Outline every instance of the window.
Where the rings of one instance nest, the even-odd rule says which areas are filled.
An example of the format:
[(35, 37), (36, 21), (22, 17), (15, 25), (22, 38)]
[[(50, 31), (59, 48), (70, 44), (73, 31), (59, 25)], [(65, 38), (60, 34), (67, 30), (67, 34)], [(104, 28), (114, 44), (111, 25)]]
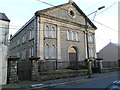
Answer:
[(56, 28), (52, 27), (52, 32), (51, 30), (52, 34), (52, 38), (55, 38), (55, 29)]
[(48, 37), (49, 35), (49, 28), (46, 24), (45, 29), (45, 37)]
[(48, 59), (49, 57), (49, 45), (47, 43), (45, 46), (45, 58)]
[(26, 41), (26, 35), (24, 35), (22, 39), (22, 43), (25, 43)]
[(93, 36), (92, 35), (88, 35), (88, 42), (93, 42)]
[(93, 48), (89, 48), (89, 57), (94, 57), (94, 53)]
[(29, 57), (35, 56), (34, 55), (34, 47), (31, 47), (29, 51)]
[(55, 58), (56, 56), (56, 50), (55, 45), (52, 45), (52, 58)]
[(30, 30), (29, 35), (29, 39), (33, 39), (34, 37), (34, 30)]
[(72, 40), (74, 40), (74, 31), (72, 31)]
[(76, 32), (76, 41), (78, 41), (78, 32)]
[(70, 40), (70, 31), (67, 31), (67, 39)]
[(20, 45), (20, 40), (17, 40), (17, 45)]

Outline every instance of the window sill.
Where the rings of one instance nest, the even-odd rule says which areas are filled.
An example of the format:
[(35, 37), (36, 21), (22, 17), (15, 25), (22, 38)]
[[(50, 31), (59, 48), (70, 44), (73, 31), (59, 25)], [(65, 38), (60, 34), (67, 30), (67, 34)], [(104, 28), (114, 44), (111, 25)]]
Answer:
[(45, 60), (56, 60), (58, 58), (45, 58)]
[(54, 37), (44, 37), (44, 41), (46, 39), (56, 39), (56, 37), (52, 38)]
[(74, 40), (67, 40), (65, 41), (77, 42), (81, 42), (78, 40), (79, 41)]

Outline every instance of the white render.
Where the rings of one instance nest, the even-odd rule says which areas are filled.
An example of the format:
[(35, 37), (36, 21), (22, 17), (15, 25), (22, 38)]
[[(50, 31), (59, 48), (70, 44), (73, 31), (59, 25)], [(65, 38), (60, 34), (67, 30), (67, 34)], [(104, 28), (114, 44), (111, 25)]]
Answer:
[(8, 55), (7, 56), (8, 50), (8, 43), (9, 29), (9, 22), (4, 20), (0, 20), (0, 85), (6, 84), (7, 82), (7, 57)]

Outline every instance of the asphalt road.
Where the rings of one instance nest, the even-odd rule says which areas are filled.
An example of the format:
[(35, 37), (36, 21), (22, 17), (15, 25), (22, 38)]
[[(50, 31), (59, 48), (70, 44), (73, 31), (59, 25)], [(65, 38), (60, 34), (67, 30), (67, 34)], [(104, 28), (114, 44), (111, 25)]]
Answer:
[(113, 81), (118, 80), (118, 72), (112, 72), (114, 73), (110, 73), (103, 75), (102, 75), (98, 78), (93, 77), (93, 78), (83, 80), (83, 81), (78, 82), (65, 85), (63, 85), (55, 87), (53, 88), (105, 88), (109, 86)]

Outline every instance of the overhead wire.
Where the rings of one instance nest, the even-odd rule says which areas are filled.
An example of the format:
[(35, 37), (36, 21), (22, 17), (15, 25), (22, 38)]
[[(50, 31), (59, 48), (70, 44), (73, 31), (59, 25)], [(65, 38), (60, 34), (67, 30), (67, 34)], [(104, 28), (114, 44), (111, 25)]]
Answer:
[(120, 32), (119, 31), (110, 27), (99, 22), (94, 20), (94, 22), (95, 22), (111, 30), (116, 32)]
[(102, 11), (100, 13), (96, 14), (96, 16), (102, 13), (110, 8), (119, 2), (120, 0), (118, 0), (112, 4), (108, 7)]

